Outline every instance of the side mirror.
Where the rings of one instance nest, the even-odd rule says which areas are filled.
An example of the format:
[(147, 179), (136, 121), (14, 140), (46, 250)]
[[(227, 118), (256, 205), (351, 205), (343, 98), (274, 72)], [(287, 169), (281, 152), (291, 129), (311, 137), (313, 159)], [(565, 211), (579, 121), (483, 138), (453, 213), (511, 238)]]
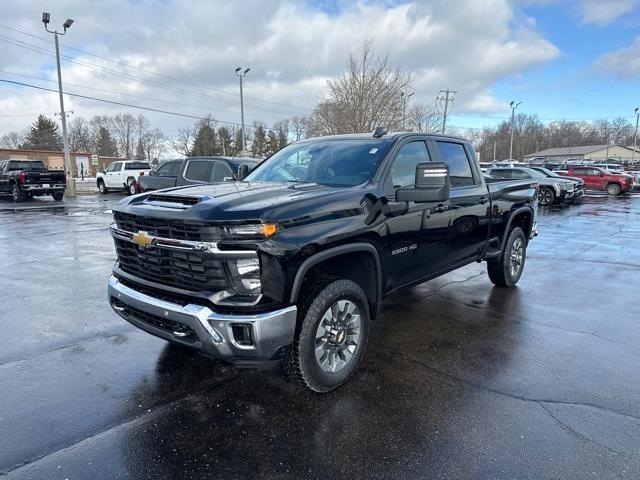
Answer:
[(599, 177), (604, 177), (604, 173), (600, 172), (598, 174)]
[(101, 175), (102, 174), (105, 174), (106, 173), (104, 169), (100, 170)]
[(248, 165), (244, 164), (243, 164), (238, 167), (237, 179), (239, 181), (246, 177), (249, 172), (249, 170)]
[(450, 187), (449, 172), (449, 168), (447, 164), (443, 162), (427, 162), (416, 165), (415, 188), (408, 187), (398, 188), (396, 191), (396, 201), (413, 201), (419, 203), (446, 201), (449, 197)]
[(148, 174), (150, 176), (154, 176), (156, 175), (156, 171), (154, 170), (150, 170)]

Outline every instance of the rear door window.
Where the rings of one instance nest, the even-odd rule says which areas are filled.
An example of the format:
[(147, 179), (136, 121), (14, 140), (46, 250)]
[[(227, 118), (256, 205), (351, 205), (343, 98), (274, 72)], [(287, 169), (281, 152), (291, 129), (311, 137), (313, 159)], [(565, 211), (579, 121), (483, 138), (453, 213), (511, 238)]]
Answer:
[(209, 182), (212, 177), (214, 162), (205, 160), (192, 160), (188, 162), (185, 174), (185, 178), (189, 180), (205, 182)]
[(475, 181), (473, 175), (469, 159), (463, 144), (453, 142), (441, 141), (436, 141), (436, 143), (441, 161), (446, 162), (449, 166), (450, 179), (452, 187), (462, 187), (475, 185)]

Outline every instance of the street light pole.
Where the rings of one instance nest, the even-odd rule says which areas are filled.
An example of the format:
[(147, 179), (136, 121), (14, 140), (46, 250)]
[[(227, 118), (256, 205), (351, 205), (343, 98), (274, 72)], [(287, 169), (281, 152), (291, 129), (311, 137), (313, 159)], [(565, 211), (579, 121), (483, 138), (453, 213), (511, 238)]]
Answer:
[(633, 164), (635, 160), (635, 155), (637, 143), (638, 129), (640, 118), (640, 107), (634, 109), (634, 111), (636, 115), (636, 122), (634, 135), (634, 139), (632, 155), (632, 160), (631, 162), (633, 166)]
[(515, 101), (511, 101), (510, 106), (512, 110), (511, 121), (511, 127), (510, 144), (509, 157), (509, 161), (513, 160), (513, 140), (514, 136), (515, 118), (515, 110), (522, 102), (515, 103)]
[(58, 35), (66, 35), (67, 29), (75, 22), (71, 19), (67, 19), (63, 25), (63, 32), (61, 33), (56, 30), (49, 30), (48, 25), (50, 21), (50, 15), (47, 11), (42, 13), (42, 21), (46, 31), (53, 34), (55, 39), (55, 44), (58, 84), (58, 88), (60, 107), (60, 114), (61, 118), (64, 150), (64, 162), (66, 174), (66, 195), (69, 197), (76, 197), (76, 189), (75, 180), (72, 175), (72, 168), (69, 148), (69, 144), (67, 130), (67, 117), (64, 106), (63, 91), (61, 73), (59, 46)]
[(245, 152), (245, 145), (246, 141), (245, 130), (244, 117), (243, 94), (243, 79), (250, 70), (250, 68), (242, 69), (242, 67), (237, 67), (235, 70), (236, 75), (239, 77), (240, 87), (240, 92), (241, 114), (241, 129), (242, 147), (242, 151)]
[(407, 102), (410, 97), (414, 95), (414, 92), (408, 93), (410, 94), (405, 94), (405, 92), (401, 92), (400, 94), (402, 98), (403, 104), (402, 125), (402, 131), (405, 131), (406, 112), (406, 108)]

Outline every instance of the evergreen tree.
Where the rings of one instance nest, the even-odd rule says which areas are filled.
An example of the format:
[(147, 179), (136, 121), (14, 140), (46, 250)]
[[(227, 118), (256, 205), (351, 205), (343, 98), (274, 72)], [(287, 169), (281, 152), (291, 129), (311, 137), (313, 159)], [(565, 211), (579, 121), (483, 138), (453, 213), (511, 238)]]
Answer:
[(243, 152), (242, 151), (242, 133), (240, 128), (235, 128), (235, 132), (233, 146), (233, 155), (241, 155), (245, 153)]
[(266, 132), (264, 126), (254, 121), (254, 131), (253, 140), (251, 143), (251, 153), (255, 156), (259, 156), (261, 157), (265, 155), (267, 146)]
[(115, 141), (112, 137), (108, 129), (104, 126), (101, 126), (97, 129), (95, 141), (96, 154), (103, 156), (117, 156), (117, 146)]
[(28, 130), (23, 147), (27, 149), (46, 150), (62, 150), (63, 146), (63, 142), (56, 122), (47, 118), (43, 115), (39, 115), (37, 119)]
[(143, 160), (146, 158), (145, 149), (142, 140), (140, 140), (137, 142), (135, 154), (135, 159), (139, 160)]
[(267, 134), (265, 155), (271, 155), (279, 150), (279, 142), (278, 137), (273, 130), (269, 130)]
[(213, 123), (212, 118), (208, 117), (199, 121), (196, 127), (196, 131), (195, 138), (192, 149), (189, 156), (209, 156), (218, 154), (218, 146), (216, 140), (216, 133), (213, 127)]

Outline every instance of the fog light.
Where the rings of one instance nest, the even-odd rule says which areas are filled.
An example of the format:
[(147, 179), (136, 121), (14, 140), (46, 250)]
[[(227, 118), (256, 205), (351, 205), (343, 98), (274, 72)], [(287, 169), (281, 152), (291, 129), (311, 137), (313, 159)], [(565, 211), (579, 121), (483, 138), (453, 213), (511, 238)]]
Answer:
[(261, 291), (261, 284), (259, 259), (257, 258), (242, 259), (226, 262), (228, 273), (228, 281), (232, 291), (242, 294), (259, 294)]

